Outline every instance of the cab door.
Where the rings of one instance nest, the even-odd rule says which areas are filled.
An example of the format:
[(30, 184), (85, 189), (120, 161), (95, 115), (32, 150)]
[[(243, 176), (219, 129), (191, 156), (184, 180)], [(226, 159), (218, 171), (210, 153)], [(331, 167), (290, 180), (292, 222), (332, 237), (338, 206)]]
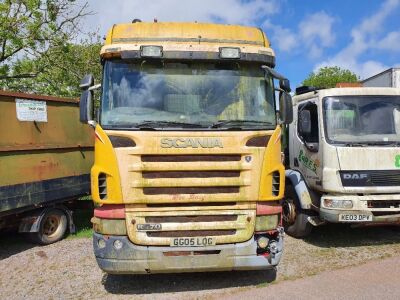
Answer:
[(298, 105), (297, 114), (297, 119), (293, 144), (293, 162), (294, 168), (300, 171), (305, 179), (308, 185), (309, 186), (315, 189), (322, 189), (322, 169), (321, 165), (322, 151), (320, 148), (319, 109), (317, 100), (308, 100), (310, 101), (303, 102)]

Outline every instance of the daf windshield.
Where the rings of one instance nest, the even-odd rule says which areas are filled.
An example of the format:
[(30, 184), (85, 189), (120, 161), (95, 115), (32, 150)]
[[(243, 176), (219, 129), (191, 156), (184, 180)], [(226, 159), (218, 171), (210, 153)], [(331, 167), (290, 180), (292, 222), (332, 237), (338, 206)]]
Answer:
[(225, 62), (156, 62), (145, 61), (137, 62), (117, 60), (106, 61), (104, 68), (103, 87), (100, 121), (104, 128), (134, 129), (153, 128), (204, 128), (213, 129), (220, 128), (241, 129), (245, 128), (258, 129), (273, 129), (276, 125), (273, 83), (272, 79), (267, 82), (260, 65)]
[(325, 130), (328, 141), (335, 143), (356, 144), (374, 144), (378, 145), (391, 144), (400, 142), (400, 96), (347, 96), (345, 97), (331, 97), (325, 98), (324, 103)]

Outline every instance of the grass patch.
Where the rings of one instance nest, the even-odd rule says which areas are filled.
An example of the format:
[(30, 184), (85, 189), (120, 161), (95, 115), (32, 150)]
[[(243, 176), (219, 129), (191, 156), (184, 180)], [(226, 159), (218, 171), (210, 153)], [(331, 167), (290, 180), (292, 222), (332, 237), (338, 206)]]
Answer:
[(76, 233), (69, 235), (70, 238), (88, 238), (92, 237), (93, 232), (92, 227), (90, 220), (92, 218), (93, 214), (93, 210), (91, 209), (77, 209), (76, 211), (75, 209), (73, 216), (76, 229)]

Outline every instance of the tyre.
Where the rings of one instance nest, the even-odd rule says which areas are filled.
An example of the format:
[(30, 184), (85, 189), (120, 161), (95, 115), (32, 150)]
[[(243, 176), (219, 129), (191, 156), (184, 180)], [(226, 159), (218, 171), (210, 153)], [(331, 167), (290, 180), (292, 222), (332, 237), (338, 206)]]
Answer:
[(65, 212), (59, 209), (48, 209), (42, 217), (40, 221), (39, 227), (39, 231), (37, 232), (28, 233), (28, 238), (33, 242), (42, 245), (47, 245), (58, 241), (64, 238), (67, 230), (68, 224), (68, 220)]
[(307, 236), (311, 233), (313, 227), (308, 221), (309, 213), (301, 208), (299, 200), (293, 186), (291, 184), (287, 184), (286, 187), (285, 196), (282, 204), (283, 212), (283, 223), (285, 231), (287, 234), (295, 238), (303, 238)]

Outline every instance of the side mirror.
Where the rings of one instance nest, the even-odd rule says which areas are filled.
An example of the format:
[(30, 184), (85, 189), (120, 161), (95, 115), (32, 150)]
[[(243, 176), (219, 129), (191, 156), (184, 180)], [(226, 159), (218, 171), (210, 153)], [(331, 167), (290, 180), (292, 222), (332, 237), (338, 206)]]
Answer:
[(287, 78), (279, 80), (280, 88), (286, 92), (289, 93), (291, 92), (290, 83), (290, 82)]
[(85, 90), (90, 88), (90, 87), (94, 85), (94, 78), (92, 74), (87, 74), (81, 81), (79, 86), (81, 90)]
[(94, 79), (93, 75), (90, 74), (85, 76), (82, 80), (80, 84), (80, 88), (83, 90), (80, 99), (80, 121), (83, 123), (87, 123), (93, 119), (93, 92), (90, 88), (94, 86)]
[(284, 124), (290, 124), (293, 120), (293, 110), (292, 99), (291, 95), (286, 92), (281, 92), (280, 94), (279, 101), (280, 121)]
[(299, 125), (298, 123), (299, 129), (299, 133), (302, 134), (310, 134), (311, 132), (311, 114), (309, 110), (301, 110), (299, 116)]

